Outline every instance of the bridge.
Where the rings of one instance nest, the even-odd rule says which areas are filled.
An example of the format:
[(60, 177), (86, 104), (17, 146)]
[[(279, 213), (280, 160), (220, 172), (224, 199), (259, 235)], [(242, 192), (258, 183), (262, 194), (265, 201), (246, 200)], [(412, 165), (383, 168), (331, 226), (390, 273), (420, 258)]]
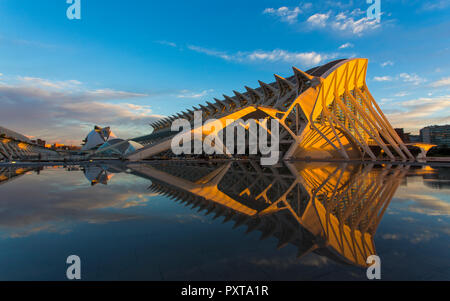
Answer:
[[(293, 67), (294, 75), (287, 79), (275, 74), (275, 81), (269, 84), (259, 81), (260, 87), (255, 89), (245, 87), (246, 92), (234, 92), (234, 96), (224, 96), (223, 100), (218, 99), (158, 121), (152, 124), (154, 131), (149, 136), (132, 139), (146, 146), (141, 149), (128, 155), (129, 160), (136, 161), (156, 156), (175, 157), (170, 147), (177, 132), (171, 131), (171, 125), (174, 120), (182, 118), (188, 120), (192, 124), (191, 139), (203, 140), (212, 133), (203, 126), (194, 124), (194, 114), (200, 110), (203, 121), (218, 120), (219, 126), (215, 126), (215, 133), (219, 138), (227, 127), (234, 126), (243, 127), (248, 131), (245, 122), (250, 119), (265, 119), (267, 132), (270, 136), (269, 125), (275, 120), (280, 124), (279, 139), (279, 149), (283, 160), (300, 158), (323, 159), (362, 160), (415, 161), (414, 157), (397, 134), (369, 91), (366, 84), (367, 59), (356, 58), (337, 60), (311, 69), (305, 72)], [(234, 120), (237, 124), (228, 124), (225, 120)], [(245, 147), (249, 149), (250, 141), (248, 136)]]
[(411, 145), (420, 149), (420, 152), (417, 156), (417, 160), (420, 161), (426, 161), (427, 159), (427, 154), (430, 149), (437, 146), (438, 145), (433, 144), (418, 142), (414, 143), (410, 143), (409, 145)]

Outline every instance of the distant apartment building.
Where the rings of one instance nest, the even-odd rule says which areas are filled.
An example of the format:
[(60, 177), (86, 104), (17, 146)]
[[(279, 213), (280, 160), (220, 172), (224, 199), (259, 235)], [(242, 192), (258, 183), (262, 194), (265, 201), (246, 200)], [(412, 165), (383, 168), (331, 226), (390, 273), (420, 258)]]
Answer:
[(45, 147), (46, 143), (46, 141), (45, 140), (37, 139), (35, 140), (31, 140), (31, 143), (33, 143), (43, 147)]
[(410, 141), (410, 133), (405, 133), (403, 128), (395, 128), (394, 130), (396, 131), (397, 135), (401, 138), (404, 143), (409, 143)]
[(409, 137), (409, 142), (411, 143), (415, 143), (422, 142), (421, 137), (420, 135), (416, 135), (410, 134)]
[(54, 150), (58, 150), (73, 151), (81, 150), (81, 147), (78, 146), (68, 145), (58, 143), (54, 143), (50, 148)]
[(443, 146), (450, 147), (450, 125), (446, 125), (440, 126), (435, 125), (433, 126), (429, 126), (424, 128), (420, 130), (420, 133), (421, 141), (425, 143), (435, 144), (439, 146)]

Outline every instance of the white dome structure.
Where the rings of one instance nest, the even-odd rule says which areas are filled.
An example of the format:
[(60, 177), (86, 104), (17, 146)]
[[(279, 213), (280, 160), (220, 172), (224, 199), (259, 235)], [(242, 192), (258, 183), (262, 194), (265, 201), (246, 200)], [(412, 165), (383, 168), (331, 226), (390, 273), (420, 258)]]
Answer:
[(102, 128), (98, 126), (95, 126), (94, 130), (93, 130), (89, 133), (84, 141), (83, 140), (84, 144), (81, 151), (85, 151), (95, 149), (103, 144), (110, 139), (116, 138), (116, 137), (112, 132), (109, 127)]

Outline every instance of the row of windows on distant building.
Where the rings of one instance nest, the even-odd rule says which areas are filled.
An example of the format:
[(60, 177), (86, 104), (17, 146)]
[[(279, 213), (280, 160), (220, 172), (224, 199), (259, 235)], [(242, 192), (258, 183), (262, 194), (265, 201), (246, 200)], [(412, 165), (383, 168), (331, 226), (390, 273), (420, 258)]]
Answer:
[(409, 133), (404, 133), (404, 131), (401, 127), (400, 129), (395, 129), (398, 134), (406, 144), (407, 143), (421, 142), (426, 143), (433, 144), (444, 147), (450, 147), (450, 125), (443, 125), (441, 126), (436, 125), (432, 126), (428, 126), (421, 129), (419, 135), (413, 135)]

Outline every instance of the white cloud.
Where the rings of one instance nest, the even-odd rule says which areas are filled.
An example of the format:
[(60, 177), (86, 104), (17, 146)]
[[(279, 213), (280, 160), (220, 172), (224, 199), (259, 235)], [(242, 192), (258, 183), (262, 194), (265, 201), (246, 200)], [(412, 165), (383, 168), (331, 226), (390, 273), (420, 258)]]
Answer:
[(278, 62), (293, 64), (298, 64), (302, 66), (312, 66), (317, 65), (327, 60), (335, 58), (337, 54), (321, 54), (313, 51), (311, 52), (291, 52), (286, 50), (278, 49), (272, 50), (270, 51), (258, 50), (250, 52), (239, 52), (231, 54), (221, 51), (212, 50), (196, 46), (190, 45), (188, 48), (194, 51), (208, 55), (218, 57), (222, 59), (241, 63)]
[(298, 6), (291, 8), (289, 8), (285, 6), (279, 7), (278, 9), (274, 8), (268, 8), (264, 9), (263, 14), (271, 15), (276, 17), (280, 19), (280, 21), (285, 22), (292, 24), (297, 22), (298, 21), (298, 17), (300, 14), (304, 13), (304, 11), (309, 9), (313, 6), (312, 5), (311, 3), (305, 3)]
[(386, 81), (390, 81), (393, 79), (389, 76), (375, 76), (374, 79), (374, 81), (381, 82)]
[(427, 2), (423, 4), (422, 9), (423, 10), (427, 11), (440, 10), (445, 9), (450, 6), (450, 1), (448, 0), (434, 0), (436, 1)]
[(54, 81), (46, 79), (35, 77), (30, 77), (27, 76), (23, 77), (19, 77), (19, 81), (20, 80), (25, 83), (29, 86), (39, 86), (48, 88), (59, 89), (64, 89), (73, 88), (82, 84), (81, 82), (76, 80)]
[(396, 193), (395, 199), (397, 202), (401, 202), (405, 203), (405, 206), (402, 206), (402, 210), (408, 210), (406, 211), (432, 216), (450, 216), (450, 203), (445, 199), (445, 195), (433, 195), (432, 188), (428, 188), (423, 186), (423, 180), (418, 178), (416, 183), (414, 179), (411, 179), (411, 183), (408, 183), (408, 186), (401, 186)]
[(311, 16), (305, 21), (309, 24), (314, 27), (325, 27), (327, 24), (327, 20), (329, 19), (330, 13), (323, 14), (317, 13)]
[(405, 91), (400, 91), (402, 92), (399, 92), (393, 95), (396, 97), (403, 97), (409, 95), (409, 93)]
[(410, 242), (414, 244), (423, 243), (427, 242), (431, 240), (439, 237), (439, 234), (437, 233), (431, 232), (427, 230), (426, 230), (422, 233), (415, 233)]
[(415, 85), (418, 85), (424, 82), (426, 82), (426, 79), (420, 77), (416, 74), (415, 73), (411, 74), (406, 73), (402, 73), (398, 76), (405, 82), (409, 82)]
[(450, 85), (450, 77), (446, 77), (432, 83), (431, 84), (430, 86), (436, 88), (445, 87), (449, 87)]
[(205, 90), (201, 92), (198, 93), (187, 90), (181, 90), (179, 94), (178, 93), (177, 98), (200, 98), (205, 96), (214, 91), (215, 90), (209, 89), (211, 90)]
[(358, 15), (362, 15), (360, 10), (354, 10), (350, 12), (346, 11), (334, 15), (331, 11), (326, 13), (317, 13), (307, 18), (306, 22), (310, 27), (315, 28), (325, 28), (339, 32), (343, 34), (348, 34), (360, 36), (364, 33), (375, 29), (380, 27), (382, 25), (375, 19), (368, 19), (367, 17), (363, 17), (359, 18)]
[(394, 62), (390, 61), (386, 61), (380, 64), (382, 67), (390, 66), (393, 66), (394, 64)]
[[(343, 4), (337, 1), (329, 1), (317, 5), (317, 10), (322, 9), (308, 16), (306, 13), (310, 10), (313, 5), (311, 3), (307, 3), (291, 8), (284, 6), (277, 8), (266, 8), (263, 12), (263, 14), (271, 15), (277, 17), (280, 21), (304, 28), (306, 24), (310, 29), (327, 29), (336, 31), (344, 34), (361, 36), (365, 32), (375, 29), (381, 26), (381, 23), (375, 19), (368, 19), (365, 15), (367, 11), (359, 9), (348, 10), (354, 4), (350, 3)], [(338, 8), (345, 11), (337, 12), (332, 10)], [(304, 18), (299, 17), (305, 14)]]
[[(17, 84), (0, 84), (0, 102), (2, 106), (0, 113), (0, 119), (3, 125), (25, 134), (46, 139), (50, 142), (56, 141), (71, 144), (80, 144), (87, 132), (95, 125), (105, 126), (109, 124), (120, 137), (127, 138), (147, 133), (151, 130), (148, 124), (161, 116), (152, 114), (151, 106), (134, 104), (124, 100), (146, 97), (150, 96), (146, 94), (108, 89), (100, 89), (92, 90), (86, 89), (79, 81), (53, 81), (41, 78), (21, 77)], [(122, 100), (121, 102), (110, 102), (113, 100)]]
[(123, 91), (119, 91), (111, 89), (96, 89), (98, 90), (85, 91), (86, 95), (89, 96), (94, 97), (98, 99), (123, 99), (139, 97), (145, 97), (150, 95), (139, 93), (129, 92)]
[(386, 240), (397, 240), (401, 237), (397, 234), (391, 234), (387, 233), (387, 234), (382, 235), (382, 238)]
[(279, 61), (288, 63), (293, 64), (298, 64), (308, 66), (317, 65), (326, 60), (335, 56), (331, 55), (325, 55), (314, 52), (291, 52), (284, 50), (277, 49), (270, 51), (255, 51), (247, 55), (248, 59), (252, 61), (264, 61), (275, 62)]
[(271, 8), (266, 8), (263, 12), (263, 14), (268, 14), (273, 15), (279, 17), (282, 21), (290, 23), (295, 23), (297, 20), (298, 15), (302, 12), (300, 8), (298, 7), (292, 8), (294, 9), (288, 9), (290, 8), (284, 6), (277, 9)]
[(355, 46), (351, 43), (348, 42), (344, 44), (339, 47), (339, 49), (353, 48)]
[(430, 124), (430, 120), (432, 120), (434, 124), (445, 124), (450, 123), (450, 95), (444, 95), (446, 96), (426, 97), (405, 101), (395, 105), (396, 107), (396, 111), (392, 113), (387, 113), (388, 118), (394, 127), (403, 128), (407, 131), (417, 132), (421, 128)]
[(177, 47), (177, 44), (173, 42), (163, 40), (161, 41), (156, 41), (156, 43), (163, 45), (169, 46), (171, 47), (175, 47), (173, 48)]
[(201, 47), (193, 45), (188, 45), (188, 49), (189, 49), (196, 52), (202, 53), (207, 55), (212, 56), (218, 57), (228, 61), (232, 60), (236, 60), (237, 56), (236, 55), (234, 56), (229, 55), (225, 52), (217, 51)]
[(335, 16), (334, 20), (330, 22), (331, 29), (345, 33), (355, 34), (356, 35), (361, 36), (364, 32), (372, 30), (380, 27), (380, 23), (375, 19), (371, 20), (366, 17), (354, 20), (356, 19), (352, 16), (356, 14), (351, 12), (349, 17), (346, 12), (341, 12)]

